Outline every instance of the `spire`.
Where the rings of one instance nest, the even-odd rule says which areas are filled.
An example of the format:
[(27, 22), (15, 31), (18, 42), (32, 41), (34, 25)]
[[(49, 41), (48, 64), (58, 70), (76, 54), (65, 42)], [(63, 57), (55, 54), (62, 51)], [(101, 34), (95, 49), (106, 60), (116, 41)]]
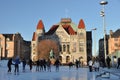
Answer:
[(33, 34), (32, 41), (35, 41), (36, 37), (35, 32)]
[(81, 19), (78, 26), (79, 29), (84, 29), (85, 27), (85, 25), (83, 19)]
[(37, 28), (38, 29), (44, 29), (44, 25), (41, 19), (38, 23)]

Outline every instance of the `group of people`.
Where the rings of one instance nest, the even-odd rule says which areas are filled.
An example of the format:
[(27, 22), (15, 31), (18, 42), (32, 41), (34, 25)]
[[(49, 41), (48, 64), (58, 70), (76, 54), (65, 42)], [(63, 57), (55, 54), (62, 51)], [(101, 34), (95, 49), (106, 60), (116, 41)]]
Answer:
[[(35, 62), (32, 62), (31, 58), (27, 63), (26, 61), (25, 59), (20, 60), (19, 57), (17, 57), (14, 59), (10, 58), (8, 61), (7, 65), (8, 67), (8, 73), (11, 73), (12, 68), (11, 68), (13, 64), (15, 68), (14, 69), (15, 76), (17, 74), (19, 74), (19, 64), (22, 63), (22, 68), (23, 72), (25, 72), (25, 68), (26, 64), (30, 65), (29, 66), (29, 68), (31, 71), (34, 64), (36, 67), (36, 71), (47, 71), (51, 72), (51, 64), (52, 64), (50, 59), (46, 60), (44, 59), (40, 59)], [(54, 64), (56, 68), (56, 71), (59, 71), (59, 67), (60, 63), (59, 59), (56, 59), (56, 60)]]
[[(48, 70), (46, 71), (51, 72), (51, 64), (52, 64), (50, 59), (46, 60), (44, 59), (40, 59), (36, 61), (36, 71), (45, 71)], [(56, 59), (54, 63), (55, 67), (56, 67), (56, 71), (59, 71), (59, 65), (61, 64), (59, 60), (60, 59)]]
[[(98, 71), (99, 71), (99, 68), (100, 66), (104, 68), (105, 67), (107, 67), (109, 70), (111, 66), (111, 58), (108, 56), (107, 56), (105, 61), (97, 59), (94, 60), (90, 59), (88, 63), (89, 67), (89, 71), (92, 72), (93, 70)], [(118, 69), (120, 65), (120, 58), (117, 58), (117, 67), (116, 65), (117, 69)]]
[(94, 69), (94, 71), (99, 71), (99, 69), (100, 65), (98, 60), (97, 59), (93, 61), (91, 58), (88, 63), (89, 67), (89, 70), (91, 73)]
[(27, 63), (28, 63), (28, 64), (30, 68), (31, 71), (32, 69), (32, 67), (33, 63), (31, 59), (27, 62), (24, 58), (21, 60), (20, 59), (18, 56), (14, 59), (10, 58), (8, 61), (7, 65), (8, 69), (8, 73), (11, 73), (12, 67), (13, 64), (14, 68), (14, 72), (15, 76), (17, 74), (19, 74), (19, 64), (22, 63), (22, 71), (25, 72), (25, 67)]
[(40, 59), (36, 61), (36, 71), (46, 71), (46, 67), (47, 69), (47, 70), (51, 72), (51, 62), (49, 58), (47, 61), (44, 59)]
[(92, 72), (94, 70), (95, 71), (99, 71), (99, 68), (100, 66), (104, 68), (105, 67), (105, 63), (107, 67), (110, 68), (110, 66), (111, 60), (109, 56), (107, 56), (106, 61), (100, 60), (97, 58), (93, 60), (91, 58), (88, 63), (89, 67), (89, 71)]
[[(19, 74), (19, 64), (22, 63), (22, 68), (24, 73), (25, 71), (25, 67), (28, 62), (28, 64), (31, 71), (32, 69), (33, 63), (31, 59), (30, 59), (27, 63), (25, 59), (20, 60), (18, 56), (14, 59), (12, 59), (12, 58), (8, 60), (7, 67), (8, 65), (8, 72), (11, 72), (11, 65), (14, 65), (15, 69), (14, 67), (14, 72), (15, 74)], [(36, 71), (47, 71), (51, 72), (51, 60), (50, 59), (46, 60), (44, 59), (40, 59), (36, 61), (34, 65), (36, 66)], [(101, 61), (98, 59), (93, 59), (95, 60), (91, 59), (88, 61), (89, 70), (91, 73), (94, 69), (94, 71), (99, 71), (99, 67), (101, 66)], [(74, 65), (72, 62), (71, 62), (67, 65), (69, 65), (69, 70), (73, 65), (77, 66), (76, 67), (77, 70), (80, 66), (80, 63), (77, 59), (75, 63)], [(59, 67), (61, 63), (60, 63), (59, 59), (56, 59), (54, 63), (54, 64), (56, 68), (56, 69), (54, 70), (59, 71)], [(107, 67), (110, 68), (111, 67), (110, 63), (111, 65), (111, 60), (109, 56), (108, 55), (105, 62)], [(117, 70), (119, 68), (120, 64), (120, 58), (118, 58), (117, 62), (118, 66), (117, 64)]]
[(8, 61), (7, 67), (8, 65), (8, 72), (11, 72), (12, 68), (11, 70), (11, 65), (14, 65), (15, 67), (14, 73), (17, 74), (15, 73), (19, 74), (19, 67), (20, 61), (18, 55), (13, 61), (11, 57)]

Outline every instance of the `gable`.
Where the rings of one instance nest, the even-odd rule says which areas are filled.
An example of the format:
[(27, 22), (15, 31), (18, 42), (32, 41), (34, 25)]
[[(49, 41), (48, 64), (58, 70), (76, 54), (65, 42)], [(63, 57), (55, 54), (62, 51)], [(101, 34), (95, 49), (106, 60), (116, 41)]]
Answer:
[(55, 32), (59, 37), (64, 37), (68, 38), (69, 36), (69, 35), (66, 31), (62, 26), (63, 25), (59, 25), (59, 26)]

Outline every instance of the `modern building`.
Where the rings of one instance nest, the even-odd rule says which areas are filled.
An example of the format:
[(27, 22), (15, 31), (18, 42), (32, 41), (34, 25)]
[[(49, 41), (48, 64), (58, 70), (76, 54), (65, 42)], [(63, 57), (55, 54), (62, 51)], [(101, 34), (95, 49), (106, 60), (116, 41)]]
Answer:
[[(104, 60), (105, 58), (104, 45), (104, 38), (103, 38), (99, 40), (99, 55), (98, 55), (100, 59), (102, 57)], [(106, 35), (106, 55), (110, 54), (109, 53), (108, 47), (109, 45), (108, 41), (109, 39), (109, 35)]]
[(87, 31), (87, 61), (89, 61), (89, 60), (92, 56), (92, 32), (91, 31)]
[(42, 40), (50, 39), (55, 41), (58, 42), (60, 47), (59, 52), (59, 58), (64, 65), (64, 63), (75, 62), (76, 59), (79, 60), (81, 59), (86, 64), (88, 56), (91, 57), (92, 57), (92, 36), (90, 31), (88, 32), (87, 33), (86, 28), (83, 20), (82, 18), (77, 26), (75, 23), (74, 24), (70, 18), (62, 18), (60, 22), (54, 25), (50, 28), (48, 32), (45, 32), (44, 24), (43, 24), (42, 20), (39, 21), (36, 29), (36, 32), (33, 33), (33, 37), (31, 43), (31, 57), (33, 61), (36, 60), (36, 59), (40, 53), (39, 53), (37, 49), (38, 43)]

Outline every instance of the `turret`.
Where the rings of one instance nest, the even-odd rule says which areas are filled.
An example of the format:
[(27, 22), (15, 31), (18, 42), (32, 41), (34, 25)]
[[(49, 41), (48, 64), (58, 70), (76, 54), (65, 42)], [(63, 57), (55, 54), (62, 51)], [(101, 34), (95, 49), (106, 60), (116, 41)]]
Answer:
[(38, 23), (36, 31), (37, 36), (41, 36), (44, 35), (45, 31), (43, 22), (42, 21), (41, 19)]

